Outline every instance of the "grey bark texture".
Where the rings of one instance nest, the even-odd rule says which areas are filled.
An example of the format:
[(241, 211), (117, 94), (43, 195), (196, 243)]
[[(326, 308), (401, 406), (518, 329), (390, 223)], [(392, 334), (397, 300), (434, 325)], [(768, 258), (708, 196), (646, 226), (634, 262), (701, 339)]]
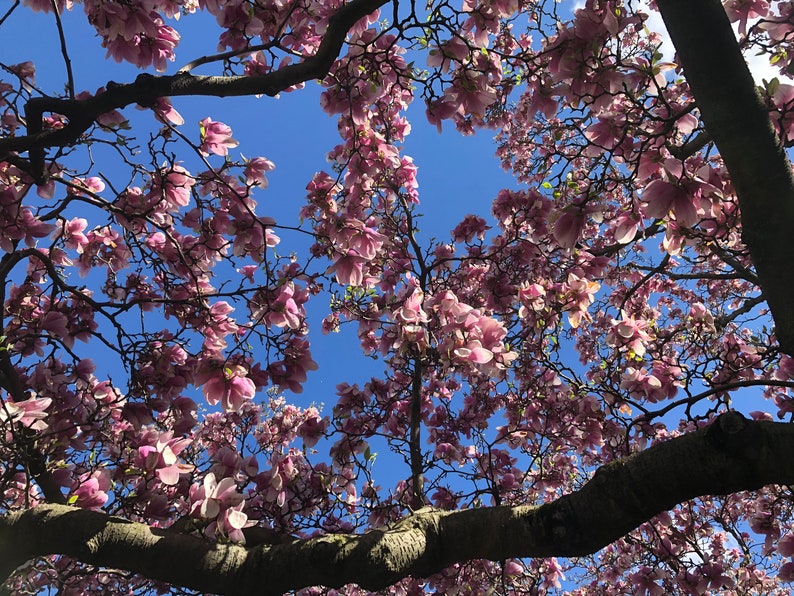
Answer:
[(249, 547), (212, 543), (196, 536), (161, 530), (98, 512), (48, 503), (0, 518), (0, 575), (5, 576), (33, 557), (54, 554), (68, 555), (88, 564), (134, 571), (155, 579), (210, 593), (237, 595), (274, 595), (308, 586), (340, 587), (351, 582), (376, 591), (408, 576), (426, 577), (454, 563), (475, 559), (501, 560), (514, 557), (578, 556), (593, 553), (675, 504), (703, 495), (727, 494), (774, 484), (794, 484), (794, 426), (783, 423), (750, 421), (731, 411), (718, 417), (710, 426), (670, 440), (600, 468), (583, 488), (543, 506), (505, 506), (455, 511), (423, 509), (388, 528), (359, 535), (334, 535), (276, 545)]

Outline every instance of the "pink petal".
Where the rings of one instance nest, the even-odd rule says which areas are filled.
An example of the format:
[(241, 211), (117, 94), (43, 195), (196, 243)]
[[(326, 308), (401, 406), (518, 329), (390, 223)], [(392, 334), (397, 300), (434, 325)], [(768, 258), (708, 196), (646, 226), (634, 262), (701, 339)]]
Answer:
[(180, 468), (178, 465), (173, 465), (158, 469), (156, 473), (161, 482), (166, 485), (172, 486), (177, 484), (179, 480)]
[(244, 528), (248, 520), (248, 518), (246, 514), (242, 512), (235, 509), (232, 509), (227, 512), (227, 522), (230, 527), (236, 529), (240, 529)]
[(673, 201), (678, 191), (678, 187), (661, 179), (658, 179), (651, 182), (645, 189), (642, 194), (642, 201), (647, 203), (645, 211), (647, 216), (655, 218), (663, 218), (667, 216)]
[(471, 350), (471, 354), (468, 359), (479, 364), (483, 364), (489, 362), (493, 359), (493, 354), (491, 351), (481, 347), (478, 347)]

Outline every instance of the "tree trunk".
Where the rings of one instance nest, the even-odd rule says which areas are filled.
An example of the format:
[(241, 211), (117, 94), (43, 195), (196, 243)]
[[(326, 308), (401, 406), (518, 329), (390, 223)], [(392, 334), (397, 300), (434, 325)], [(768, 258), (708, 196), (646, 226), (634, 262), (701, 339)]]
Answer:
[(742, 224), (742, 237), (749, 250), (775, 323), (777, 338), (784, 352), (794, 357), (794, 301), (790, 298), (794, 283), (794, 243), (790, 240), (794, 225), (794, 175), (783, 145), (776, 134), (767, 109), (756, 87), (720, 0), (657, 0), (657, 5), (670, 35), (707, 130), (716, 145), (729, 172), (740, 205)]

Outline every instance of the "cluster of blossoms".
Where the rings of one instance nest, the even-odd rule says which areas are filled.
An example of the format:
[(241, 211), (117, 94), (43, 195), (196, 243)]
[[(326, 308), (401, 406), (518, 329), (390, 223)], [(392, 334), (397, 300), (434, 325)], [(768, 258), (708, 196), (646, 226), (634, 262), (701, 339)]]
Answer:
[[(0, 513), (23, 509), (59, 495), (78, 508), (103, 509), (156, 526), (198, 533), (211, 540), (254, 544), (266, 530), (284, 538), (381, 528), (425, 504), (447, 509), (494, 504), (538, 505), (577, 490), (600, 465), (690, 431), (730, 406), (736, 387), (765, 386), (755, 419), (785, 418), (794, 414), (794, 360), (781, 354), (773, 334), (763, 326), (762, 296), (742, 234), (738, 205), (727, 168), (713, 151), (692, 94), (674, 63), (665, 63), (643, 13), (621, 0), (587, 0), (564, 20), (539, 1), (467, 0), (429, 4), (430, 24), (414, 13), (389, 27), (376, 9), (353, 24), (321, 87), (320, 108), (338, 119), (339, 143), (328, 152), (329, 169), (311, 177), (295, 228), (312, 239), (306, 248), (258, 204), (275, 164), (265, 157), (242, 158), (230, 121), (203, 117), (192, 131), (167, 97), (146, 104), (159, 124), (139, 157), (121, 134), (132, 123), (118, 110), (101, 114), (68, 154), (49, 155), (41, 172), (14, 150), (0, 159), (0, 236), (3, 312), (0, 349)], [(786, 488), (769, 487), (756, 493), (701, 499), (661, 515), (591, 558), (459, 563), (427, 580), (406, 578), (398, 589), (483, 592), (497, 584), (532, 593), (560, 590), (567, 575), (583, 578), (579, 593), (770, 592), (794, 578), (794, 517)], [(180, 41), (176, 19), (206, 10), (220, 26), (218, 45), (226, 72), (260, 78), (318, 53), (345, 2), (208, 0), (23, 0), (34, 11), (60, 14), (80, 3), (111, 59), (167, 71)], [(423, 240), (417, 164), (405, 152), (409, 106), (421, 94), (428, 122), (441, 131), (447, 120), (465, 135), (483, 128), (498, 129), (498, 157), (527, 188), (497, 192), (489, 213), (464, 215), (446, 239)], [(317, 368), (310, 339), (312, 297), (331, 295), (331, 311), (322, 324), (325, 332), (353, 323), (363, 352), (383, 363), (381, 373), (359, 384), (340, 382), (330, 411), (288, 403)], [(725, 1), (745, 48), (769, 55), (782, 76), (792, 70), (794, 12), (789, 2)], [(62, 557), (17, 573), (18, 590), (90, 589), (117, 581)], [(0, 130), (10, 140), (22, 135), (24, 102), (38, 93), (32, 63), (2, 64)], [(775, 78), (761, 89), (784, 145), (794, 136), (794, 86)], [(131, 174), (117, 184), (88, 157), (77, 167), (79, 151), (109, 137)], [(385, 472), (374, 451), (383, 447), (410, 464), (399, 472)], [(41, 119), (43, 131), (65, 130), (74, 116), (50, 112)], [(71, 89), (77, 103), (102, 97), (104, 87), (93, 94)], [(114, 370), (96, 369), (99, 359), (119, 362)]]
[(498, 376), (498, 371), (506, 369), (517, 355), (505, 348), (504, 341), (507, 332), (504, 325), (490, 316), (484, 315), (480, 311), (460, 302), (452, 292), (447, 291), (435, 298), (432, 302), (435, 307), (444, 335), (437, 348), (439, 352), (452, 362), (459, 360), (476, 364), (479, 369), (490, 376)]

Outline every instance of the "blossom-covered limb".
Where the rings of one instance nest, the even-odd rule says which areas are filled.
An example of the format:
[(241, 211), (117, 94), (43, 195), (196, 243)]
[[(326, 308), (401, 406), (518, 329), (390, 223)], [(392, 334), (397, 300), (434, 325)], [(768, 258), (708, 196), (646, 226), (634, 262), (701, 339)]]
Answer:
[(696, 432), (681, 436), (600, 468), (583, 488), (540, 507), (503, 506), (451, 512), (424, 508), (389, 528), (358, 535), (332, 535), (271, 546), (246, 547), (208, 543), (201, 538), (157, 529), (101, 513), (57, 505), (42, 505), (30, 510), (11, 513), (0, 519), (0, 573), (5, 575), (30, 558), (51, 553), (64, 553), (90, 564), (133, 570), (157, 579), (216, 594), (280, 594), (288, 590), (315, 585), (338, 587), (354, 582), (369, 589), (381, 589), (409, 575), (426, 577), (457, 561), (482, 558), (497, 560), (515, 557), (577, 556), (591, 553), (676, 504), (701, 495), (757, 489), (767, 484), (794, 484), (794, 463), (788, 456), (794, 448), (794, 431), (789, 424), (752, 421), (732, 412)]

